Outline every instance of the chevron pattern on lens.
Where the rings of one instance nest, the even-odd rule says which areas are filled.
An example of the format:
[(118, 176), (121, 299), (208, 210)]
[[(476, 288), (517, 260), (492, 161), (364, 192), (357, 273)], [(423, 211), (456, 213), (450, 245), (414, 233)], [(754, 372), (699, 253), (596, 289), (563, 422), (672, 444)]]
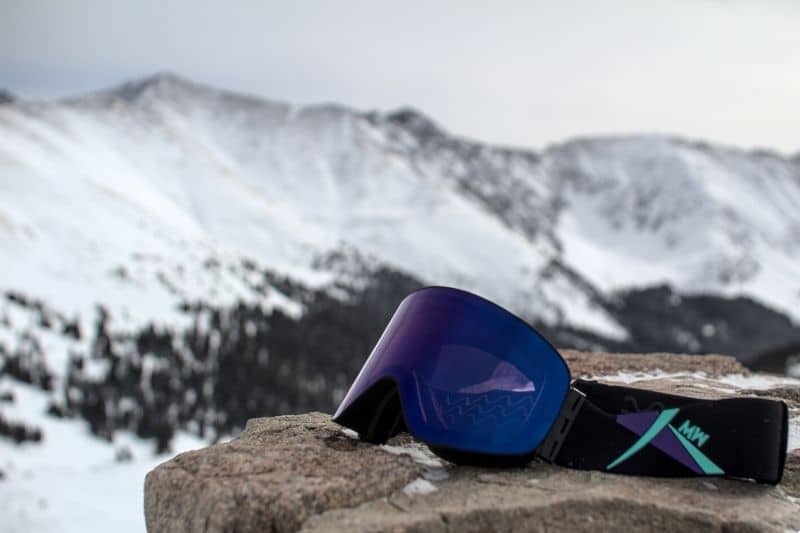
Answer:
[(462, 426), (468, 428), (478, 425), (485, 427), (496, 427), (507, 425), (521, 424), (527, 421), (533, 413), (536, 404), (537, 394), (529, 392), (521, 392), (494, 390), (477, 394), (453, 392), (430, 388), (437, 405), (440, 418), (450, 427), (454, 429)]

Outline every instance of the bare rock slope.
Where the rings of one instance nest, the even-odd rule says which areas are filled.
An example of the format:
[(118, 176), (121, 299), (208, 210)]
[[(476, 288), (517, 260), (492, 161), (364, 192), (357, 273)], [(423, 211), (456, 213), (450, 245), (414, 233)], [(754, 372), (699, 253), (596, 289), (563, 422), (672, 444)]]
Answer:
[[(519, 531), (578, 530), (783, 531), (800, 529), (800, 453), (790, 452), (783, 482), (775, 487), (722, 479), (657, 479), (572, 470), (537, 462), (520, 469), (485, 469), (450, 465), (433, 456), (426, 447), (403, 434), (385, 446), (366, 445), (349, 435), (322, 413), (252, 419), (243, 433), (232, 441), (177, 456), (148, 473), (145, 483), (145, 512), (149, 532), (176, 531)], [(712, 356), (590, 354), (565, 352), (575, 375), (592, 376), (611, 381), (625, 380), (638, 386), (700, 397), (755, 394), (785, 399), (795, 420), (800, 403), (800, 386), (791, 381), (750, 374), (732, 358)]]

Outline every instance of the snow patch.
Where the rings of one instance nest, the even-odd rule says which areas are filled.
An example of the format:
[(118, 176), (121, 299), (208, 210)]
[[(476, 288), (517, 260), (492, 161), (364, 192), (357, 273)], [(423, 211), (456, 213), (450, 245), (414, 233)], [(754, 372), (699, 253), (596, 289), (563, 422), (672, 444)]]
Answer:
[(701, 387), (718, 388), (723, 389), (727, 388), (763, 390), (784, 386), (800, 386), (800, 379), (788, 377), (759, 374), (730, 374), (711, 377), (706, 372), (666, 372), (658, 370), (651, 372), (622, 372), (615, 374), (594, 376), (590, 378), (602, 381), (631, 384), (636, 382), (657, 379), (670, 379), (679, 380), (689, 378), (701, 381), (695, 384)]
[[(143, 531), (145, 524), (142, 510), (144, 477), (149, 470), (179, 453), (207, 446), (205, 442), (184, 432), (177, 433), (173, 441), (173, 453), (154, 455), (153, 443), (124, 432), (116, 432), (113, 442), (107, 442), (90, 434), (84, 423), (71, 419), (58, 419), (46, 414), (50, 398), (48, 393), (19, 382), (1, 379), (0, 390), (13, 390), (14, 402), (2, 404), (3, 414), (11, 420), (20, 419), (43, 430), (43, 442), (16, 445), (5, 439), (0, 440), (0, 466), (5, 476), (0, 483), (0, 514), (3, 518), (3, 531), (14, 532), (38, 531), (99, 533), (112, 530), (121, 533)], [(129, 460), (118, 462), (118, 456), (128, 456)]]
[(411, 457), (415, 463), (421, 466), (423, 470), (423, 476), (426, 480), (437, 481), (447, 479), (449, 476), (445, 463), (434, 454), (430, 450), (427, 446), (417, 443), (404, 446), (384, 445), (380, 445), (383, 450), (396, 455), (407, 455)]
[(408, 455), (418, 464), (425, 467), (434, 468), (444, 468), (444, 464), (442, 460), (437, 457), (425, 447), (421, 446), (403, 446), (387, 445), (385, 444), (380, 446), (385, 451), (397, 455)]
[(800, 448), (800, 416), (797, 416), (790, 419), (789, 422), (788, 442), (787, 449), (792, 450)]
[(351, 439), (358, 440), (359, 436), (357, 432), (351, 429), (347, 428), (343, 428), (341, 431), (344, 435)]
[(434, 484), (427, 480), (422, 478), (418, 478), (408, 484), (403, 488), (403, 492), (410, 497), (417, 495), (426, 495), (438, 491), (438, 488)]

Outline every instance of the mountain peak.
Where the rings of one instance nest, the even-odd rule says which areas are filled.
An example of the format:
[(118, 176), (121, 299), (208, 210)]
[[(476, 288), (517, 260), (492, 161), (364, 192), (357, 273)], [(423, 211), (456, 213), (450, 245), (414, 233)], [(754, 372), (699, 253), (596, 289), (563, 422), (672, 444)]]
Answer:
[(403, 107), (384, 114), (379, 114), (378, 119), (403, 128), (412, 132), (419, 138), (425, 140), (442, 137), (447, 135), (444, 129), (428, 116), (416, 109), (411, 107)]
[(133, 80), (126, 82), (110, 91), (115, 96), (128, 100), (136, 100), (147, 94), (167, 94), (179, 92), (197, 91), (202, 87), (192, 81), (171, 72), (161, 72), (142, 78)]

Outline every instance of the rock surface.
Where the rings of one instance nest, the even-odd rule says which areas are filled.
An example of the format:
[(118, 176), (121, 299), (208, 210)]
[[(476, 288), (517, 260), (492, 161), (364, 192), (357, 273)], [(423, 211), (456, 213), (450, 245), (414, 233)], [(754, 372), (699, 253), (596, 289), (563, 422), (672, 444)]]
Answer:
[[(790, 453), (783, 482), (776, 487), (722, 479), (657, 479), (572, 470), (537, 462), (520, 469), (485, 469), (450, 465), (433, 456), (425, 446), (402, 434), (384, 447), (362, 443), (320, 413), (250, 420), (244, 432), (232, 441), (180, 455), (149, 472), (145, 482), (145, 513), (149, 531), (363, 531), (513, 531), (576, 530), (783, 531), (800, 529), (800, 453)], [(731, 357), (711, 356), (590, 354), (568, 351), (564, 354), (576, 376), (581, 375), (698, 397), (756, 394), (785, 399), (797, 421), (800, 404), (800, 382), (750, 374)], [(799, 437), (793, 427), (792, 442)]]

